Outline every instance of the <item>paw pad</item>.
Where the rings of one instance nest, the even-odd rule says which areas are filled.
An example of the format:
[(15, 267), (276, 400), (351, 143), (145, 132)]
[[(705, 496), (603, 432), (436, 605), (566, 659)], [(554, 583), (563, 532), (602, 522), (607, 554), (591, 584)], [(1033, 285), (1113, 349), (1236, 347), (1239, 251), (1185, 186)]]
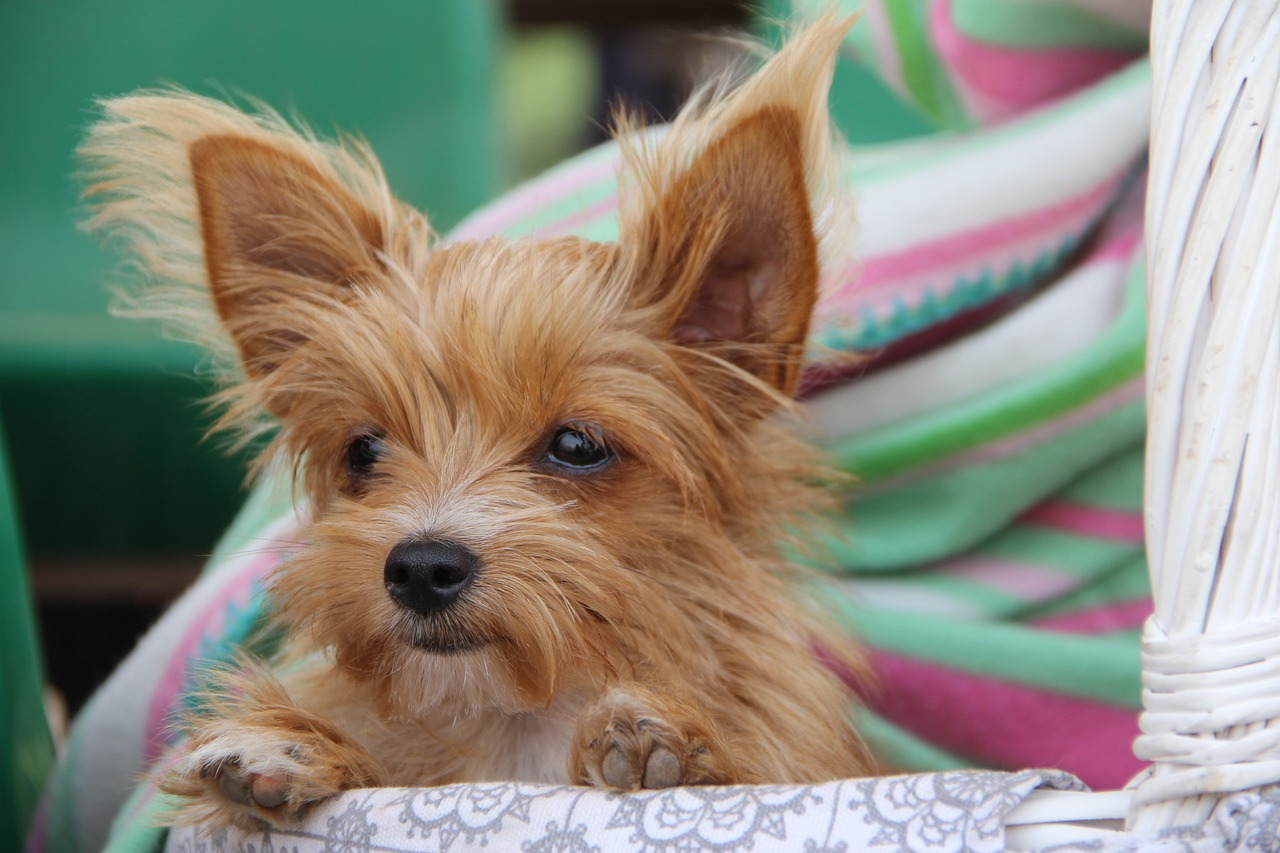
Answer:
[(235, 804), (243, 806), (256, 806), (265, 809), (275, 809), (287, 803), (291, 779), (286, 775), (270, 775), (246, 771), (238, 758), (232, 757), (211, 762), (201, 767), (200, 777), (207, 780), (213, 778), (221, 795)]
[(681, 757), (684, 753), (695, 759), (706, 752), (701, 748), (688, 749), (681, 738), (661, 721), (645, 718), (633, 722), (614, 718), (604, 733), (590, 741), (585, 748), (583, 778), (586, 782), (620, 790), (655, 789), (672, 787), (691, 782)]

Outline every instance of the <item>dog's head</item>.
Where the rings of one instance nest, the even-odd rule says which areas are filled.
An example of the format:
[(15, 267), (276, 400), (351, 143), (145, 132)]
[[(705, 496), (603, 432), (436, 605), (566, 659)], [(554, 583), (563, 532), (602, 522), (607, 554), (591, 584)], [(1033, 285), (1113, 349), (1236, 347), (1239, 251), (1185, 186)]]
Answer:
[(660, 137), (621, 124), (620, 239), (610, 244), (576, 239), (436, 243), (423, 216), (393, 198), (372, 155), (360, 145), (323, 143), (269, 115), (250, 116), (195, 96), (169, 93), (112, 100), (85, 149), (97, 172), (97, 225), (122, 226), (154, 278), (201, 283), (239, 368), (226, 393), (228, 423), (244, 425), (267, 413), (280, 428), (273, 447), (299, 470), (312, 519), (303, 548), (273, 580), (280, 614), (404, 712), (443, 702), (530, 707), (637, 667), (712, 667), (734, 624), (786, 616), (777, 596), (777, 538), (813, 505), (807, 452), (773, 422), (795, 388), (817, 289), (830, 147), (825, 100), (833, 54), (848, 23), (829, 19), (800, 35), (753, 78), (727, 96), (708, 92)]

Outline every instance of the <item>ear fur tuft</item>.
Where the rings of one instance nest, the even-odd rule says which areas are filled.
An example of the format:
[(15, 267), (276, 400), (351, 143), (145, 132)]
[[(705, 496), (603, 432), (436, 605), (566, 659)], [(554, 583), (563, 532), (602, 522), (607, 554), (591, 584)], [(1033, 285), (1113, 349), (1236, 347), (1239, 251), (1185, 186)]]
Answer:
[(345, 192), (382, 224), (386, 258), (410, 270), (424, 266), (431, 235), (425, 219), (392, 196), (377, 160), (363, 142), (347, 139), (337, 143), (318, 140), (314, 134), (255, 101), (251, 113), (212, 99), (175, 89), (140, 92), (99, 102), (101, 113), (78, 151), (89, 212), (85, 229), (121, 243), (129, 260), (128, 284), (119, 290), (117, 310), (124, 315), (160, 320), (171, 335), (200, 344), (211, 354), (217, 375), (228, 385), (238, 382), (242, 374), (235, 346), (218, 319), (207, 282), (199, 207), (191, 171), (190, 148), (198, 139), (221, 136), (234, 137), (271, 148), (304, 163)]
[(850, 207), (841, 189), (827, 99), (838, 47), (856, 18), (827, 14), (798, 32), (762, 69), (730, 93), (722, 82), (703, 89), (664, 132), (640, 132), (628, 114), (618, 115), (616, 132), (623, 158), (620, 175), (620, 241), (637, 305), (651, 305), (676, 341), (697, 346), (703, 344), (787, 395), (794, 390), (822, 267), (838, 261), (853, 225)]

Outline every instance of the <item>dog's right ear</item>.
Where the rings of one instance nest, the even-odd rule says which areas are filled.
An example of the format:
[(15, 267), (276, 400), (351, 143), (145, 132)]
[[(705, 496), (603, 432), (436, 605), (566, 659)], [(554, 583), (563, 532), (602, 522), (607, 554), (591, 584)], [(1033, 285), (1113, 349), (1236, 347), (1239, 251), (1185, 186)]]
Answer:
[(237, 346), (246, 373), (253, 379), (270, 373), (303, 338), (291, 318), (307, 305), (342, 297), (342, 290), (354, 283), (371, 280), (379, 274), (385, 239), (383, 222), (336, 181), (302, 157), (261, 140), (237, 135), (210, 135), (195, 140), (189, 146), (190, 167), (198, 205), (208, 282), (218, 316)]

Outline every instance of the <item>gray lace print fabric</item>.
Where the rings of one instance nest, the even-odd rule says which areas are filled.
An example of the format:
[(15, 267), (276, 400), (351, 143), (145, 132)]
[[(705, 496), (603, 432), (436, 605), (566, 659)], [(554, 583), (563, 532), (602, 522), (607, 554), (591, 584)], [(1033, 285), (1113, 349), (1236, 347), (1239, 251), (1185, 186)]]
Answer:
[(505, 783), (459, 785), (425, 789), (375, 789), (349, 792), (315, 808), (301, 827), (284, 831), (206, 833), (198, 828), (172, 831), (166, 848), (173, 853), (395, 853), (399, 851), (565, 853), (734, 851), (816, 853), (855, 853), (859, 851), (917, 851), (921, 853), (995, 852), (1005, 849), (1004, 817), (1038, 787), (1081, 789), (1074, 777), (1051, 771), (1008, 773), (961, 771), (792, 786), (689, 787), (632, 794), (610, 793), (592, 789)]

